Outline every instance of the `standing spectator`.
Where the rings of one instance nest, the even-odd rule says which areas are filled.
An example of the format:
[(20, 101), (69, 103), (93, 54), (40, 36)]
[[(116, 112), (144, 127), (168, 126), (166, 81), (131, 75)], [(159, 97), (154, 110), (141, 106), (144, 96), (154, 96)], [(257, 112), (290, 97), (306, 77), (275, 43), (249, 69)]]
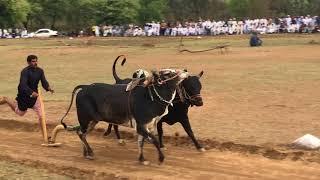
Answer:
[(91, 32), (92, 36), (95, 36), (95, 26), (92, 26), (91, 28)]
[(21, 30), (21, 37), (23, 38), (27, 38), (28, 37), (28, 33), (26, 28), (23, 28), (22, 32)]
[(167, 28), (167, 24), (163, 19), (160, 24), (160, 36), (164, 36), (165, 34), (165, 32)]
[(319, 26), (320, 26), (320, 16), (316, 16), (316, 25)]
[(100, 27), (99, 26), (95, 26), (94, 31), (95, 29), (95, 36), (98, 37), (100, 36)]

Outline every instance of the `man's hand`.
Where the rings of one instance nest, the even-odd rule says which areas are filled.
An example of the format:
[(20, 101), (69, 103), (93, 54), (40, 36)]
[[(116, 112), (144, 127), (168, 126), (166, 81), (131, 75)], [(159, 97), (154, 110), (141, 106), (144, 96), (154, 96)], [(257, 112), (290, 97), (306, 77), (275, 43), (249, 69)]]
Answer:
[(38, 93), (34, 92), (31, 92), (33, 93), (29, 96), (34, 98), (37, 97), (38, 97)]
[(49, 87), (48, 90), (53, 94), (55, 91)]

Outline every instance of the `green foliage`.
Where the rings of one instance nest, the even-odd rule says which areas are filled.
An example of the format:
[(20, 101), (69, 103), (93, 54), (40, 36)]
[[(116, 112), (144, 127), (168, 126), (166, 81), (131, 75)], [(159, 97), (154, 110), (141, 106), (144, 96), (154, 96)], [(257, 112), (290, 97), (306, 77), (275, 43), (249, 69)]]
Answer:
[(123, 24), (132, 23), (136, 22), (138, 11), (137, 13), (139, 5), (138, 0), (120, 0), (122, 1), (116, 0), (94, 0), (96, 1), (95, 5), (96, 9), (96, 22), (99, 24)]
[(247, 0), (230, 0), (228, 1), (228, 5), (229, 11), (231, 16), (236, 17), (247, 17), (249, 13), (248, 14), (249, 5), (249, 1)]
[(95, 11), (96, 11), (95, 5), (95, 1), (89, 0), (70, 0), (70, 6), (67, 13), (68, 14), (65, 19), (66, 24), (65, 25), (65, 29), (68, 31), (78, 31), (83, 28), (87, 28), (91, 26), (96, 23), (96, 15)]
[(309, 0), (309, 7), (310, 7), (309, 11), (312, 11), (308, 13), (313, 14), (314, 14), (319, 16), (320, 14), (320, 0)]
[(319, 15), (320, 9), (320, 0), (224, 0), (132, 0), (0, 0), (0, 28), (18, 27), (25, 26), (30, 30), (34, 30), (40, 28), (48, 28), (57, 29), (60, 31), (79, 31), (80, 29), (89, 28), (93, 25), (110, 24), (122, 24), (135, 23), (144, 24), (145, 22), (165, 20), (174, 22), (177, 21), (196, 21), (199, 19), (226, 19), (230, 17), (235, 17), (239, 18), (248, 17), (252, 18), (284, 16), (288, 14), (293, 16), (298, 15)]
[(25, 20), (26, 22), (28, 12), (30, 11), (30, 4), (25, 0), (0, 0), (0, 27), (2, 28), (9, 27), (20, 26)]
[(166, 15), (168, 19), (174, 21), (178, 20), (180, 21), (187, 20), (191, 20), (196, 21), (199, 19), (212, 19), (212, 18), (216, 19), (220, 19), (226, 16), (226, 7), (224, 2), (220, 0), (168, 0), (168, 8), (167, 15)]
[(264, 1), (258, 0), (248, 0), (248, 17), (253, 18), (259, 18), (266, 17), (270, 16), (270, 0), (262, 0)]
[(138, 22), (142, 24), (146, 22), (150, 22), (154, 20), (155, 21), (159, 21), (163, 19), (164, 17), (164, 11), (166, 10), (167, 6), (167, 0), (139, 0), (140, 7), (138, 13)]

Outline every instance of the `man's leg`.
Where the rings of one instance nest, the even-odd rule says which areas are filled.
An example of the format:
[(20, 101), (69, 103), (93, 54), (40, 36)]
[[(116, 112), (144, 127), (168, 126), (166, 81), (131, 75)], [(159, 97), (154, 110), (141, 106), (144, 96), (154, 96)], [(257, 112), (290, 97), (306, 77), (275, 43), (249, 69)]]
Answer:
[(16, 101), (14, 100), (9, 99), (11, 98), (5, 97), (0, 97), (0, 105), (4, 104), (8, 104), (9, 107), (14, 111), (16, 111), (17, 105)]

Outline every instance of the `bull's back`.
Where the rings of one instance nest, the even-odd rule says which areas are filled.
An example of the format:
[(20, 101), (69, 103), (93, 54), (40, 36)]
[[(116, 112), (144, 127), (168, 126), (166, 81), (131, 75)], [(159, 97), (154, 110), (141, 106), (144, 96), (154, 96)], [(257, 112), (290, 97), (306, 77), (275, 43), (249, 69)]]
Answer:
[(96, 83), (89, 86), (83, 89), (78, 93), (77, 98), (77, 110), (88, 111), (86, 112), (90, 113), (85, 116), (90, 117), (98, 121), (104, 121), (117, 124), (121, 124), (128, 121), (128, 92), (125, 91), (126, 86), (105, 84), (100, 83)]

